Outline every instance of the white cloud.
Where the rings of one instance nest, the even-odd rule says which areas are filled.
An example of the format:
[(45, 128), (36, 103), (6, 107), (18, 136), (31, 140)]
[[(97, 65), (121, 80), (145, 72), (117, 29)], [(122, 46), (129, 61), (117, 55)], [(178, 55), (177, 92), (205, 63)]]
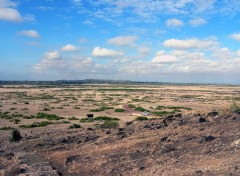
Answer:
[(240, 50), (239, 50), (236, 52), (237, 56), (240, 56)]
[(144, 55), (148, 55), (151, 49), (150, 47), (139, 47), (138, 50), (139, 54)]
[(137, 37), (135, 36), (117, 36), (119, 37), (115, 37), (109, 40), (108, 39), (108, 43), (113, 45), (120, 46), (134, 46), (134, 44), (137, 39)]
[(98, 47), (96, 47), (93, 49), (92, 56), (97, 57), (104, 57), (109, 58), (118, 57), (124, 55), (124, 53), (122, 52), (115, 51), (111, 49), (102, 48)]
[(191, 26), (196, 27), (206, 24), (207, 22), (205, 19), (201, 18), (196, 18), (191, 20), (190, 19), (189, 23)]
[(152, 59), (152, 63), (168, 64), (171, 64), (179, 62), (179, 58), (178, 60), (175, 56), (169, 55), (163, 55), (161, 56), (157, 56)]
[(23, 21), (23, 19), (19, 12), (15, 9), (11, 8), (0, 8), (0, 20), (10, 21), (15, 22), (19, 22)]
[(39, 31), (33, 30), (26, 30), (24, 31), (20, 31), (19, 34), (21, 35), (30, 37), (35, 38), (39, 38), (40, 36), (38, 32)]
[(69, 44), (66, 45), (61, 48), (61, 51), (68, 52), (78, 51), (79, 49), (79, 48), (73, 45)]
[(0, 20), (15, 22), (19, 22), (23, 21), (23, 17), (21, 15), (15, 8), (17, 5), (15, 2), (8, 0), (0, 0)]
[(164, 23), (169, 27), (180, 27), (184, 25), (184, 23), (182, 21), (175, 18), (173, 19), (169, 19)]
[(33, 66), (33, 70), (39, 72), (41, 72), (47, 70), (51, 71), (51, 69), (57, 70), (61, 69), (59, 70), (66, 68), (66, 65), (58, 51), (51, 51), (49, 52), (45, 52), (40, 62), (41, 63), (35, 64), (37, 65)]
[(165, 54), (165, 51), (164, 50), (160, 50), (156, 52), (156, 56), (160, 56)]
[(240, 41), (240, 33), (233, 33), (235, 34), (231, 34), (230, 37), (235, 40)]
[(166, 47), (178, 49), (209, 49), (214, 47), (218, 45), (218, 42), (215, 41), (210, 39), (198, 40), (200, 39), (188, 39), (184, 40), (174, 39), (171, 39), (164, 41), (163, 46)]

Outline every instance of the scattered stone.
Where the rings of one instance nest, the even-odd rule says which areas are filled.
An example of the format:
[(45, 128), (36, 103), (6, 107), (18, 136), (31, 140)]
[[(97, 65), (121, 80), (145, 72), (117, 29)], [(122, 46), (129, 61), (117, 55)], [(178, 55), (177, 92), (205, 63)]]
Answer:
[(199, 118), (199, 123), (205, 123), (206, 122), (206, 118), (202, 117)]
[(162, 139), (161, 137), (161, 142), (163, 142), (167, 141), (168, 137), (163, 137)]
[(206, 115), (209, 116), (213, 117), (219, 115), (219, 113), (215, 111), (211, 111), (213, 112), (210, 112)]

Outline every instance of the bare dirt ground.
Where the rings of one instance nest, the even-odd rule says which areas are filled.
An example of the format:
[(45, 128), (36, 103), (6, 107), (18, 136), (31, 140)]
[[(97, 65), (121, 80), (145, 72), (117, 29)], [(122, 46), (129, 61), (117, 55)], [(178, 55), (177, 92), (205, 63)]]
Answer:
[[(68, 88), (51, 88), (25, 85), (27, 86), (16, 87), (5, 86), (0, 89), (0, 168), (0, 175), (91, 175), (210, 175), (240, 175), (240, 111), (238, 107), (240, 99), (240, 87), (234, 86), (205, 86), (131, 85), (92, 85), (72, 86)], [(94, 113), (94, 117), (105, 116), (119, 119), (118, 125), (111, 128), (102, 128), (103, 121), (84, 122), (79, 120), (85, 118), (88, 113)], [(18, 142), (9, 142), (13, 127), (21, 133), (22, 139)], [(39, 112), (56, 115), (63, 118), (59, 120), (36, 118)], [(141, 107), (151, 113), (147, 120), (140, 121), (134, 119), (142, 114)], [(30, 126), (31, 124), (43, 121), (51, 122), (45, 126), (39, 127)], [(81, 128), (68, 128), (74, 124), (80, 124)], [(115, 110), (122, 109), (121, 113)], [(70, 120), (72, 116), (76, 117)]]

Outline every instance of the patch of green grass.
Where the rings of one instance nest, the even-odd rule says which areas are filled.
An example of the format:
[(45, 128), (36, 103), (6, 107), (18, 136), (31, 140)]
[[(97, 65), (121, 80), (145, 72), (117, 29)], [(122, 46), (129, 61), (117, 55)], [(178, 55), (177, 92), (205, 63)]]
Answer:
[(115, 109), (112, 107), (105, 106), (101, 107), (97, 109), (91, 109), (90, 112), (99, 112), (104, 111), (110, 109)]
[(240, 113), (240, 106), (235, 102), (233, 102), (230, 106), (230, 111), (234, 113)]
[(11, 119), (10, 122), (14, 122), (14, 124), (18, 124), (22, 121), (19, 119)]
[(115, 108), (115, 112), (125, 112), (125, 110), (120, 108), (117, 108), (116, 110)]
[(18, 108), (11, 108), (8, 110), (16, 110)]
[(104, 123), (103, 124), (99, 126), (99, 128), (108, 129), (113, 128), (117, 128), (119, 125), (120, 124), (116, 121), (104, 121)]
[(0, 127), (0, 130), (12, 130), (13, 128), (8, 126), (6, 127)]
[(139, 121), (149, 120), (148, 119), (148, 118), (144, 116), (139, 116), (134, 120)]
[(175, 110), (171, 111), (170, 112), (168, 111), (157, 111), (152, 113), (156, 115), (158, 116), (161, 116), (166, 115), (175, 114), (177, 112), (182, 112), (179, 110)]
[(74, 117), (69, 117), (68, 120), (78, 120), (78, 118)]
[(44, 121), (40, 122), (35, 122), (31, 124), (27, 125), (21, 125), (18, 127), (23, 128), (32, 128), (41, 127), (45, 127), (49, 125), (50, 124), (54, 124), (52, 122)]
[(134, 110), (142, 112), (147, 111), (148, 111), (148, 110), (142, 107), (139, 106), (134, 108), (136, 109)]
[(68, 128), (72, 129), (77, 128), (81, 128), (81, 125), (77, 124), (73, 124)]
[(169, 109), (178, 110), (182, 109), (187, 110), (192, 110), (192, 108), (177, 106), (158, 106), (154, 109), (157, 110)]
[(115, 118), (104, 116), (99, 116), (95, 118), (94, 117), (94, 121), (118, 121), (121, 119)]
[(37, 119), (43, 119), (52, 120), (56, 120), (65, 119), (62, 117), (60, 117), (54, 114), (40, 113), (42, 112), (36, 114), (36, 116)]
[(0, 112), (0, 118), (3, 119), (13, 119), (13, 117), (7, 113), (10, 113), (8, 112)]
[(95, 120), (93, 119), (84, 118), (80, 119), (80, 122), (84, 123), (85, 122), (93, 122)]
[(134, 108), (137, 107), (133, 104), (128, 104), (128, 107), (130, 108)]
[(80, 119), (80, 122), (87, 122), (102, 121), (118, 121), (121, 119), (115, 118), (104, 116), (98, 116), (98, 117), (91, 119), (86, 118)]

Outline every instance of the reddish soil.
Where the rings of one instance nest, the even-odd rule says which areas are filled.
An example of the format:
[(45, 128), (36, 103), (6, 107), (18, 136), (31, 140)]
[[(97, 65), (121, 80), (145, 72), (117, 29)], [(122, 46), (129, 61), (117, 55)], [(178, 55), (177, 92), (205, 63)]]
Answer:
[[(11, 143), (1, 140), (0, 163), (0, 174), (8, 176), (13, 175), (46, 175), (50, 176), (65, 175), (75, 176), (104, 175), (161, 175), (165, 176), (174, 175), (178, 176), (205, 175), (207, 176), (218, 175), (240, 176), (240, 114), (218, 115), (178, 115), (167, 116), (162, 119), (154, 119), (138, 122), (129, 122), (121, 128), (113, 129), (109, 130), (105, 129), (94, 129), (90, 128), (86, 129), (55, 129), (51, 131), (43, 131), (38, 134), (34, 132), (23, 137), (22, 141), (18, 143)], [(201, 116), (203, 122), (198, 122)]]

